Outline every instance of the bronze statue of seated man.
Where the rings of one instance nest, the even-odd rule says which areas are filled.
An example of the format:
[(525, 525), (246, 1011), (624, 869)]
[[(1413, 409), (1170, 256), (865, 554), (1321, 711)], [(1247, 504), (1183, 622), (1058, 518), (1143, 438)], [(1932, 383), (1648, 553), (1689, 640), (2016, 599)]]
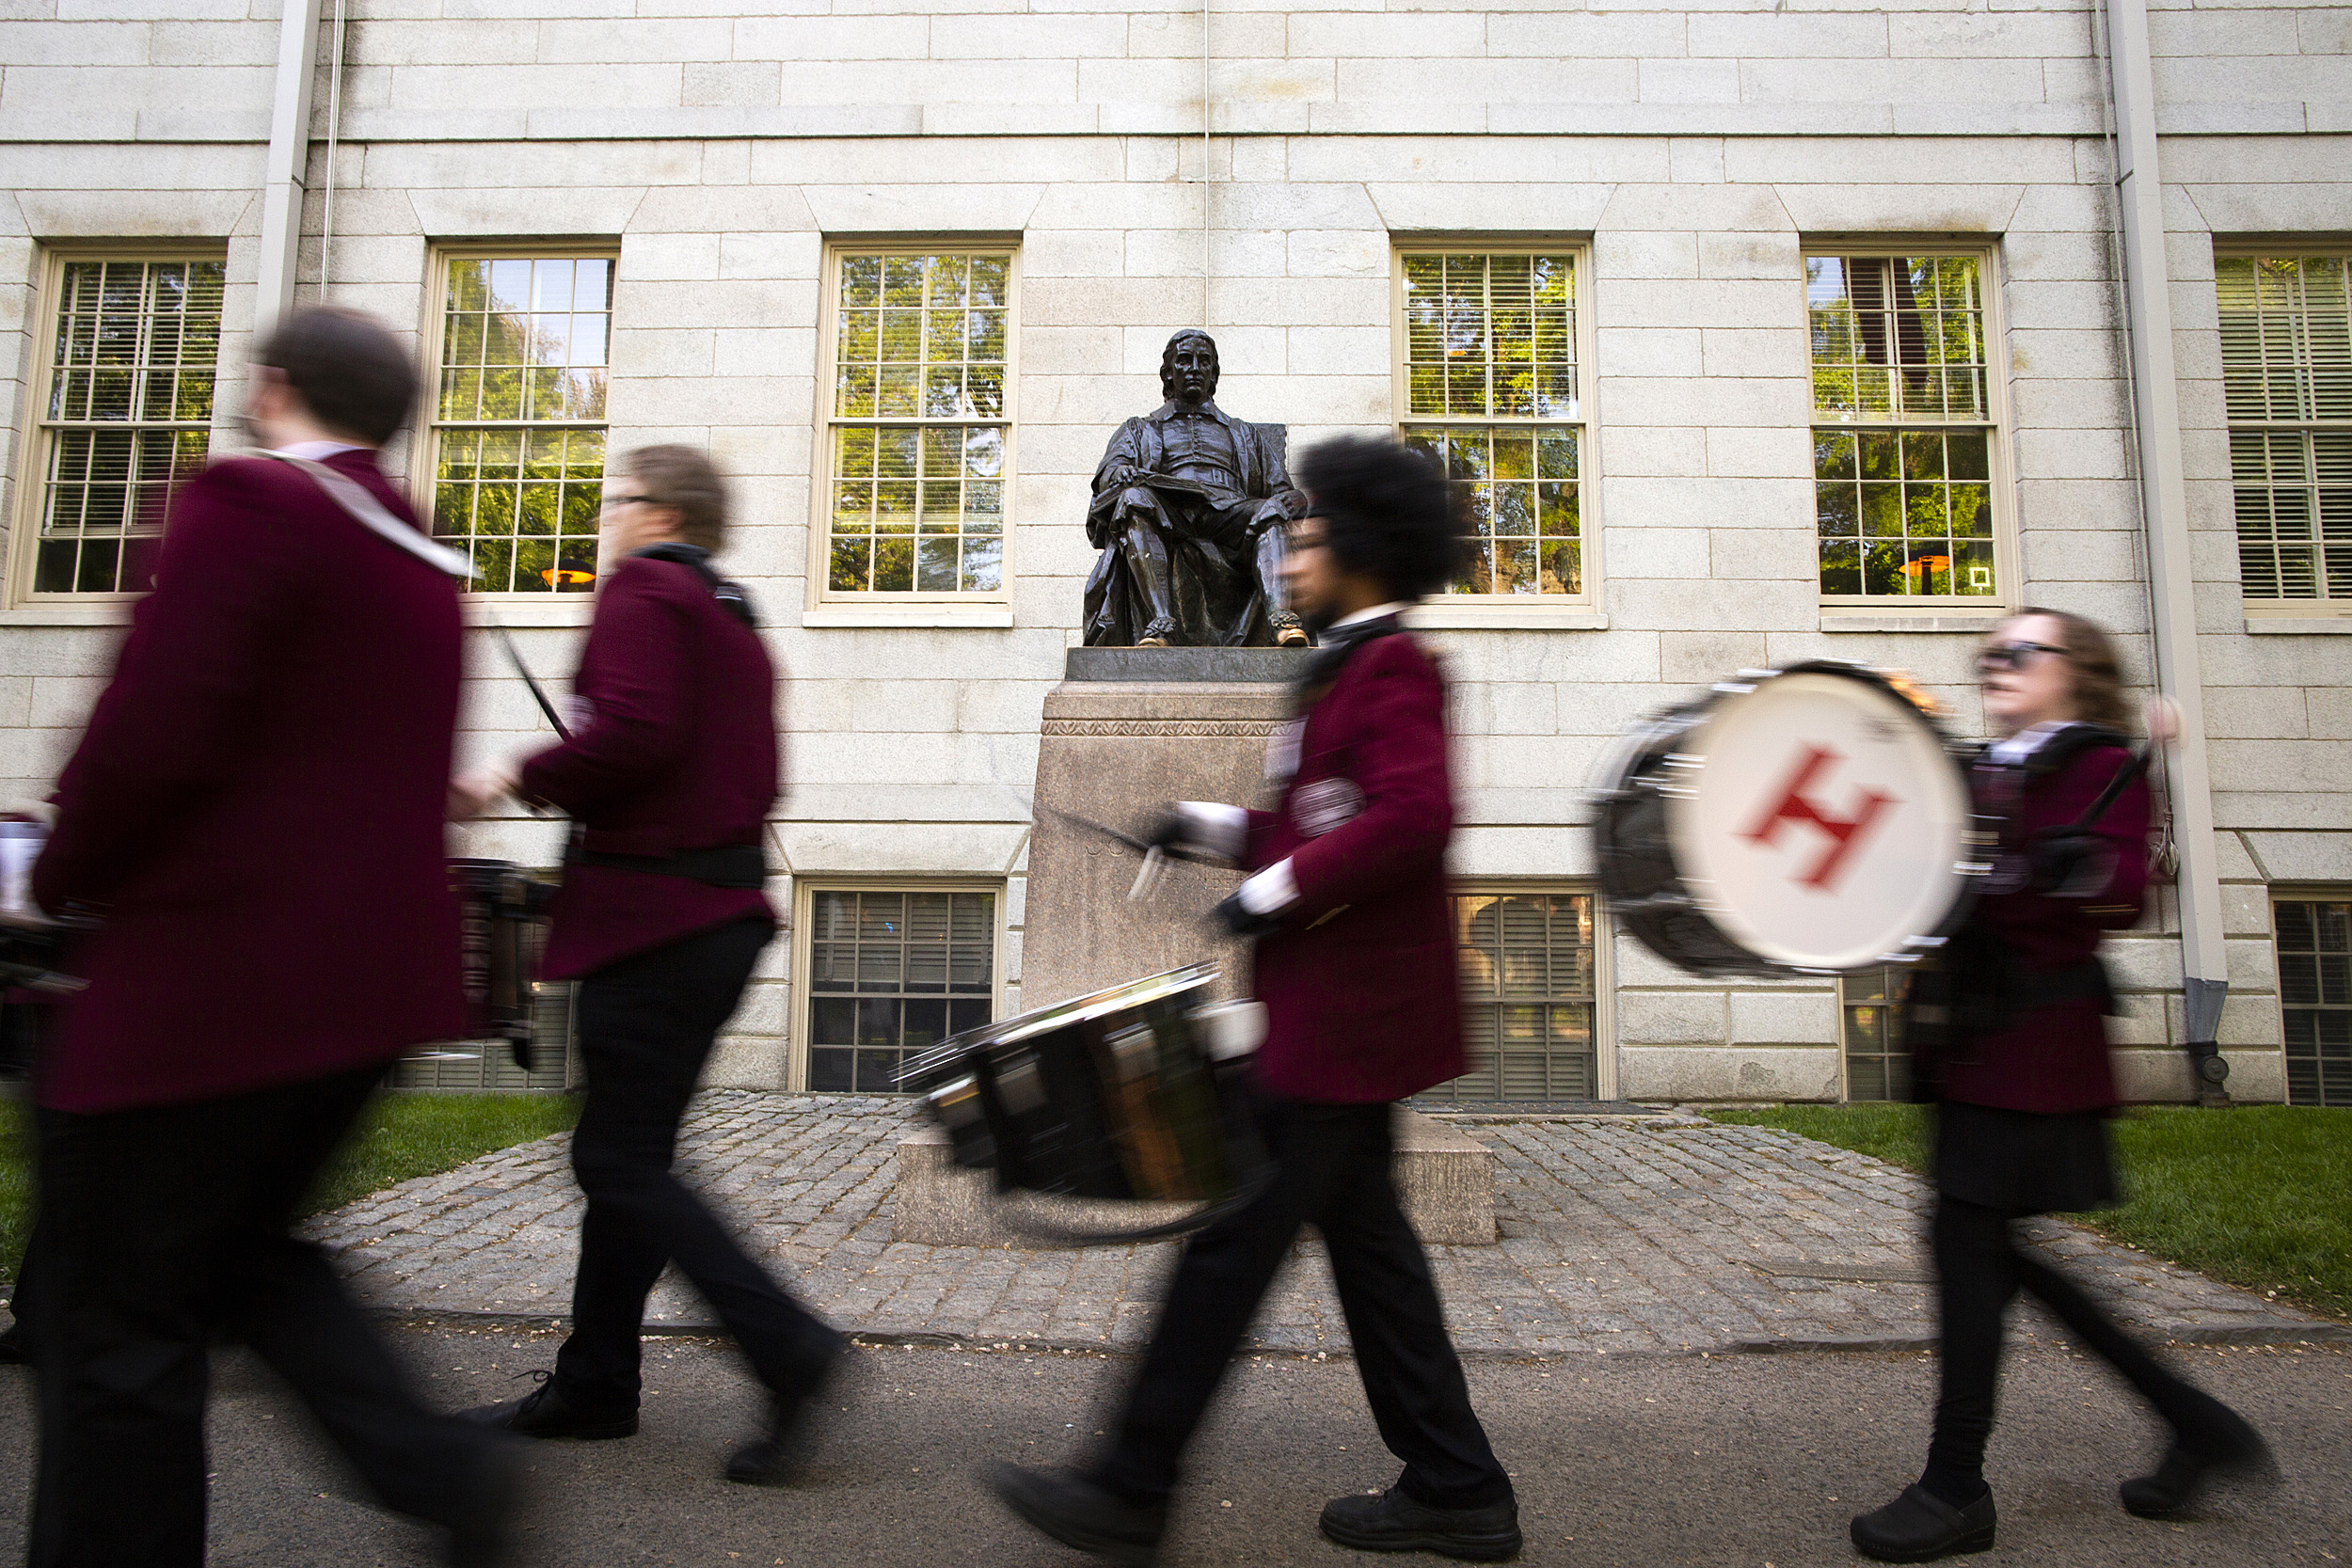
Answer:
[(1216, 342), (1203, 331), (1186, 329), (1172, 336), (1164, 353), (1160, 377), (1167, 401), (1153, 414), (1127, 420), (1111, 439), (1096, 474), (1087, 521), (1089, 539), (1102, 553), (1085, 589), (1085, 641), (1088, 645), (1152, 647), (1173, 645), (1304, 646), (1309, 639), (1297, 617), (1282, 605), (1279, 574), (1284, 522), (1304, 513), (1306, 502), (1286, 473), (1286, 427), (1248, 423), (1226, 415), (1213, 401), (1219, 372)]

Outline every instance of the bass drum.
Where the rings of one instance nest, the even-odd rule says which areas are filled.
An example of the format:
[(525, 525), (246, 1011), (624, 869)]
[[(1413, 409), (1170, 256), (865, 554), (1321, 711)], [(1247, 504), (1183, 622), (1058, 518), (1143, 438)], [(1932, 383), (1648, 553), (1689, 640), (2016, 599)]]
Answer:
[(1832, 974), (1912, 962), (1936, 950), (1963, 919), (1987, 863), (1959, 748), (1895, 676), (1843, 661), (1811, 661), (1720, 684), (1701, 699), (1660, 714), (1630, 734), (1596, 801), (1597, 861), (1602, 891), (1621, 926), (1666, 961), (1700, 975)]

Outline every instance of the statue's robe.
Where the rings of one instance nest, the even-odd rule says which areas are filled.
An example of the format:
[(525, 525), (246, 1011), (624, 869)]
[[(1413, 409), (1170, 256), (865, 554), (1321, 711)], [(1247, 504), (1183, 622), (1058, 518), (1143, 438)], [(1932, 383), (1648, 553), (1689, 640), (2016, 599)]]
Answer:
[(1086, 586), (1084, 641), (1088, 645), (1132, 646), (1153, 612), (1120, 547), (1119, 513), (1123, 495), (1130, 515), (1142, 512), (1157, 529), (1168, 555), (1171, 603), (1179, 629), (1175, 641), (1197, 645), (1271, 645), (1274, 640), (1268, 594), (1260, 576), (1261, 544), (1266, 527), (1279, 528), (1287, 515), (1281, 497), (1295, 488), (1286, 467), (1286, 426), (1236, 420), (1209, 401), (1200, 409), (1230, 432), (1239, 470), (1237, 491), (1210, 485), (1205, 495), (1152, 486), (1148, 480), (1113, 483), (1112, 472), (1120, 466), (1161, 475), (1172, 467), (1165, 436), (1178, 406), (1171, 400), (1151, 415), (1128, 419), (1112, 436), (1095, 476), (1087, 523), (1089, 541), (1102, 552)]

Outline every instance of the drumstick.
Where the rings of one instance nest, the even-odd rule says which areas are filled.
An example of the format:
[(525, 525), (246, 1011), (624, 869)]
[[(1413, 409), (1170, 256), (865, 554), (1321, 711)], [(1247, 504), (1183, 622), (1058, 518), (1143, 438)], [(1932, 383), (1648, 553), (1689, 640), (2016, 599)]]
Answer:
[(510, 662), (524, 681), (544, 715), (561, 740), (567, 742), (573, 738), (571, 733), (558, 715), (547, 694), (525, 663), (508, 630), (494, 613), (485, 610), (485, 616), (500, 637)]

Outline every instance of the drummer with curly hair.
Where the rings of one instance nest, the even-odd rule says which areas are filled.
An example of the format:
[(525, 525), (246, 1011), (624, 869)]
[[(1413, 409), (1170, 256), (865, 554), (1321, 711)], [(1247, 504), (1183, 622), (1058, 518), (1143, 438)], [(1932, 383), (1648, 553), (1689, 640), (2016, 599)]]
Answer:
[[(1925, 1473), (1889, 1504), (1851, 1520), (1853, 1545), (1881, 1561), (1917, 1562), (1992, 1547), (1997, 1520), (1982, 1464), (1994, 1418), (2005, 1309), (2023, 1287), (2134, 1386), (2172, 1428), (2169, 1449), (2153, 1473), (2122, 1482), (2121, 1502), (2133, 1514), (2162, 1518), (2181, 1512), (2215, 1473), (2267, 1466), (2263, 1439), (2227, 1405), (2188, 1385), (2132, 1338), (2039, 1248), (2018, 1246), (2014, 1222), (2036, 1213), (2099, 1209), (2117, 1200), (2106, 1119), (2118, 1101), (2103, 1017), (2114, 1004), (2096, 953), (2105, 933), (2135, 925), (2144, 905), (2150, 803), (2122, 733), (2127, 721), (2117, 658), (2108, 637), (2078, 614), (2028, 609), (1994, 631), (1978, 655), (1984, 715), (1998, 736), (1971, 773), (1978, 813), (2001, 824), (1992, 872), (1938, 976), (1933, 1050), (1919, 1050), (1918, 1070), (1938, 1101), (1932, 1178), (1938, 1194), (1930, 1234), (1938, 1277), (1941, 1385)], [(1931, 1021), (1915, 1005), (1907, 1022), (1917, 1049)]]
[(1181, 801), (1161, 830), (1161, 842), (1230, 859), (1252, 873), (1217, 911), (1233, 933), (1254, 940), (1253, 974), (1269, 1029), (1258, 1060), (1262, 1129), (1275, 1168), (1270, 1182), (1245, 1208), (1204, 1229), (1187, 1243), (1110, 1443), (1080, 1470), (1051, 1473), (1001, 1465), (995, 1489), (1017, 1513), (1057, 1541), (1122, 1563), (1147, 1562), (1161, 1540), (1183, 1454), (1301, 1227), (1322, 1232), (1367, 1397), (1384, 1440), (1405, 1466), (1387, 1491), (1341, 1497), (1322, 1510), (1322, 1533), (1358, 1550), (1426, 1550), (1482, 1561), (1508, 1558), (1521, 1545), (1513, 1489), (1472, 1408), (1424, 1252), (1402, 1212), (1391, 1176), (1393, 1103), (1466, 1070), (1444, 856), (1454, 823), (1443, 685), (1433, 658), (1401, 626), (1401, 611), (1454, 577), (1462, 546), (1445, 482), (1426, 460), (1392, 440), (1340, 437), (1308, 451), (1298, 468), (1310, 509), (1290, 524), (1284, 576), (1289, 600), (1319, 636), (1297, 692), (1301, 721), (1278, 740), (1271, 771), (1287, 777), (1277, 811)]

